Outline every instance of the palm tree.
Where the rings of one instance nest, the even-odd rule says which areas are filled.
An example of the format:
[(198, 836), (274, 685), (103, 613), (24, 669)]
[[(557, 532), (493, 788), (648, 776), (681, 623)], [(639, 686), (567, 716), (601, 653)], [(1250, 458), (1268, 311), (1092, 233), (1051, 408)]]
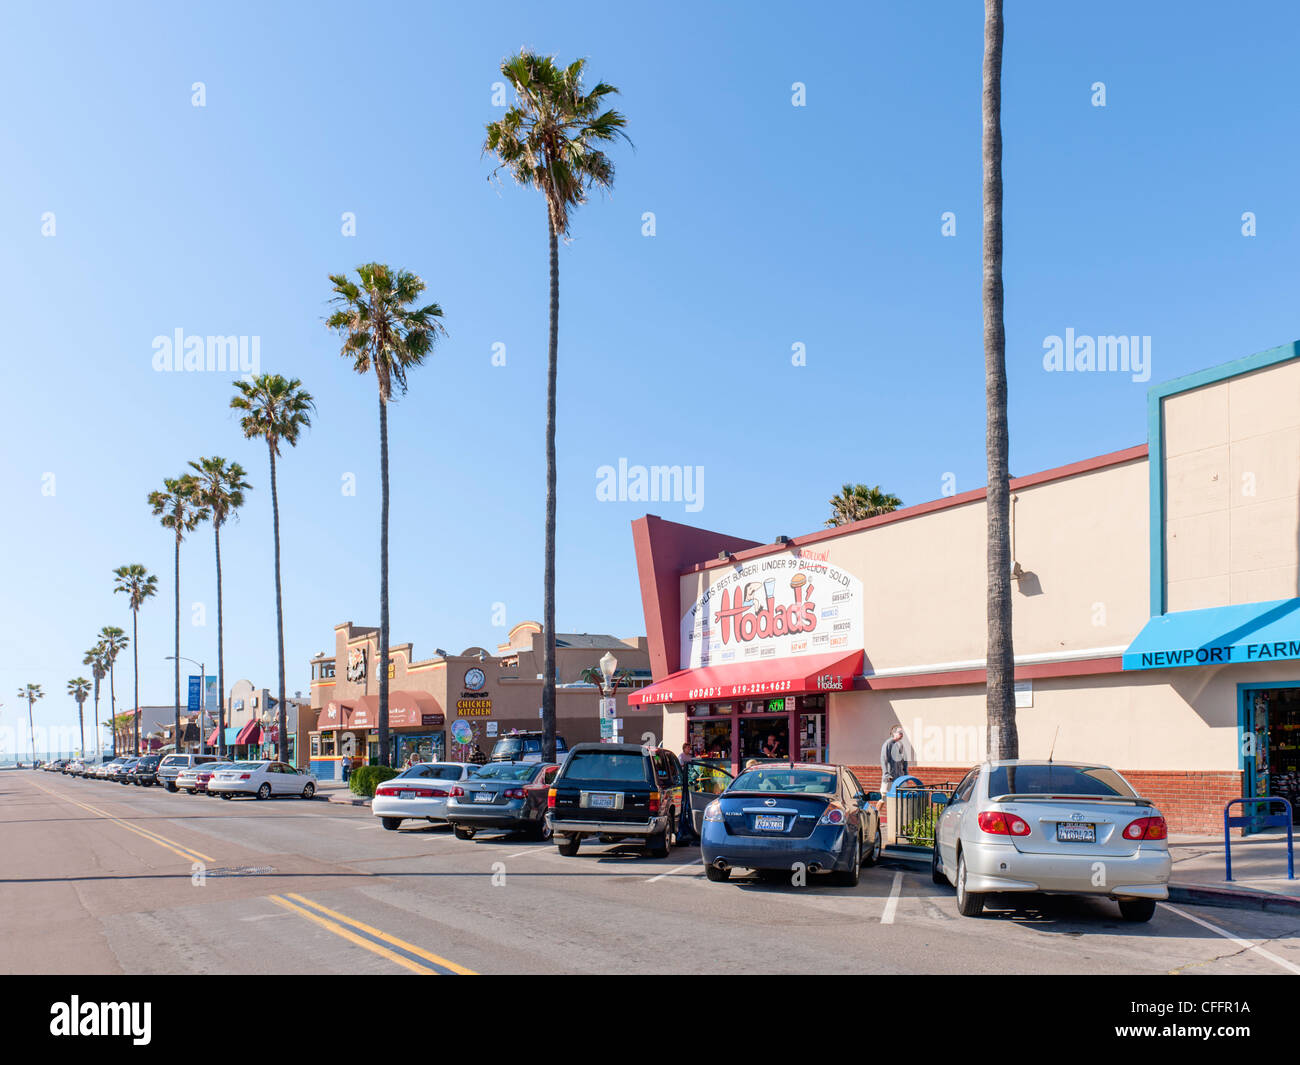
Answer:
[[(151, 492), (147, 500), (154, 516), (160, 517), (160, 525), (174, 532), (175, 587), (174, 598), (175, 629), (174, 676), (174, 741), (178, 751), (180, 742), (180, 669), (179, 642), (180, 614), (179, 574), (180, 546), (184, 536), (210, 515), (197, 498), (198, 482), (193, 476), (186, 474), (178, 478), (167, 478), (164, 482), (164, 489)], [(201, 678), (201, 692), (206, 681)], [(200, 729), (202, 721), (200, 712)]]
[(893, 511), (902, 506), (902, 500), (895, 495), (883, 491), (879, 486), (856, 485), (845, 483), (839, 494), (831, 499), (832, 515), (824, 524), (828, 527), (835, 527)]
[(215, 456), (188, 463), (196, 471), (195, 478), (197, 483), (196, 500), (210, 512), (214, 532), (216, 563), (218, 622), (218, 754), (225, 755), (224, 675), (224, 639), (220, 529), (227, 520), (237, 517), (237, 511), (246, 502), (244, 493), (252, 487), (244, 479), (247, 472), (238, 462), (227, 463), (223, 458)]
[(270, 462), (270, 483), (273, 514), (274, 557), (277, 635), (279, 662), (279, 755), (283, 760), (287, 755), (285, 708), (286, 685), (281, 584), (280, 534), (276, 472), (276, 464), (281, 442), (296, 447), (301, 431), (311, 426), (310, 413), (315, 408), (311, 395), (303, 388), (300, 379), (287, 379), (280, 375), (262, 374), (251, 382), (240, 380), (235, 382), (237, 393), (230, 401), (231, 408), (245, 412), (240, 423), (246, 439), (261, 438), (267, 442)]
[(488, 124), (483, 151), (495, 154), (499, 161), (496, 171), (504, 169), (522, 186), (536, 188), (543, 194), (547, 208), (550, 284), (546, 445), (547, 469), (544, 582), (544, 681), (542, 699), (545, 760), (554, 760), (556, 720), (555, 579), (556, 497), (556, 393), (558, 349), (559, 282), (558, 239), (568, 240), (571, 210), (585, 203), (592, 186), (607, 190), (613, 186), (614, 165), (601, 147), (620, 138), (627, 140), (624, 115), (614, 109), (601, 110), (606, 98), (619, 90), (601, 81), (584, 93), (585, 59), (561, 67), (551, 58), (524, 51), (503, 61), (500, 71), (516, 90), (517, 102), (500, 120)]
[(91, 682), (81, 677), (68, 681), (68, 693), (73, 697), (77, 704), (79, 713), (80, 746), (81, 757), (85, 757), (84, 728), (84, 703), (90, 692)]
[(32, 712), (33, 702), (45, 697), (40, 685), (28, 683), (25, 687), (18, 690), (18, 698), (27, 700), (29, 712), (29, 743), (32, 760), (35, 762), (34, 731)]
[(157, 577), (149, 574), (142, 564), (127, 564), (113, 570), (115, 581), (113, 592), (127, 594), (133, 619), (132, 649), (133, 653), (134, 713), (134, 754), (140, 754), (140, 738), (139, 734), (140, 720), (138, 681), (138, 610), (145, 600), (155, 595), (157, 590)]
[(95, 715), (94, 732), (96, 747), (96, 760), (100, 755), (100, 740), (98, 710), (101, 683), (108, 671), (108, 654), (102, 639), (84, 654), (83, 663), (91, 667), (94, 690), (94, 711)]
[(1003, 292), (1001, 77), (1004, 26), (1002, 0), (985, 0), (982, 112), (983, 209), (983, 333), (986, 380), (987, 519), (987, 619), (986, 704), (989, 758), (999, 759), (1019, 757), (1015, 711), (1009, 528), (1009, 450)]
[[(445, 335), (440, 306), (433, 302), (417, 308), (413, 305), (427, 287), (417, 275), (379, 263), (367, 263), (356, 268), (360, 285), (343, 274), (329, 275), (334, 293), (330, 301), (336, 308), (326, 323), (343, 337), (342, 356), (351, 359), (354, 371), (364, 375), (373, 369), (378, 386), (379, 402), (381, 483), (379, 697), (378, 725), (380, 765), (389, 765), (388, 694), (389, 627), (388, 560), (389, 488), (387, 408), (392, 399), (394, 386), (403, 394), (407, 391), (407, 370), (422, 364), (439, 335)], [(284, 714), (282, 696), (281, 705), (282, 735)]]
[[(116, 716), (115, 703), (115, 662), (120, 653), (131, 643), (121, 628), (116, 626), (104, 626), (100, 632), (100, 644), (103, 648), (110, 679), (110, 721), (115, 721)], [(116, 723), (112, 727), (113, 742), (112, 755), (116, 758)]]

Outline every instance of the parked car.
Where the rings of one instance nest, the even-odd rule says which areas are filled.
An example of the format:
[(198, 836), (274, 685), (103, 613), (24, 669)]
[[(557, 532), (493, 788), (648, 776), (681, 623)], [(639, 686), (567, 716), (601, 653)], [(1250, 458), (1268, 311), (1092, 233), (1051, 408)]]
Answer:
[(665, 749), (625, 743), (580, 743), (570, 750), (549, 792), (548, 801), (552, 819), (552, 830), (562, 856), (577, 855), (582, 839), (595, 835), (608, 844), (629, 840), (642, 843), (652, 856), (666, 856), (675, 843), (679, 812), (682, 805), (682, 771), (676, 755)]
[(158, 782), (164, 786), (166, 790), (173, 793), (177, 791), (176, 778), (182, 769), (205, 763), (212, 763), (222, 760), (216, 755), (184, 754), (171, 754), (164, 757), (160, 763), (156, 773)]
[(463, 780), (479, 767), (473, 763), (459, 762), (414, 763), (397, 776), (377, 786), (371, 805), (372, 814), (380, 818), (385, 830), (397, 830), (405, 819), (422, 819), (432, 823), (445, 822), (447, 802), (455, 783)]
[(315, 778), (308, 772), (296, 769), (286, 763), (266, 760), (251, 760), (232, 763), (229, 768), (217, 770), (207, 783), (208, 792), (220, 794), (224, 800), (239, 794), (254, 795), (261, 800), (275, 795), (293, 795), (308, 799), (313, 798), (316, 785)]
[(479, 767), (469, 778), (452, 788), (446, 807), (446, 818), (452, 825), (457, 839), (472, 839), (479, 830), (522, 831), (542, 840), (550, 839), (551, 833), (547, 803), (548, 789), (560, 767), (554, 763), (528, 762), (495, 762)]
[(182, 768), (176, 777), (174, 782), (177, 790), (195, 794), (199, 792), (206, 792), (208, 784), (213, 773), (218, 770), (230, 768), (236, 763), (221, 760), (210, 762), (201, 762), (195, 765)]
[(80, 759), (74, 759), (65, 766), (63, 771), (65, 775), (73, 777), (80, 776), (84, 769), (86, 763)]
[(126, 785), (129, 782), (125, 775), (135, 766), (135, 764), (141, 759), (137, 756), (125, 758), (110, 767), (109, 771), (106, 775), (106, 779)]
[(148, 755), (140, 758), (126, 773), (123, 782), (146, 787), (158, 784), (157, 772), (162, 756), (158, 755)]
[(985, 763), (972, 770), (943, 805), (937, 820), (932, 878), (956, 887), (958, 910), (963, 916), (979, 916), (990, 892), (1034, 892), (1099, 896), (1117, 900), (1123, 919), (1142, 923), (1153, 917), (1156, 901), (1167, 898), (1171, 868), (1166, 821), (1152, 802), (1141, 797), (1118, 772), (1104, 765), (1010, 760)]
[(840, 886), (857, 886), (862, 865), (875, 865), (883, 846), (878, 811), (870, 804), (880, 799), (879, 792), (866, 792), (849, 769), (840, 765), (788, 762), (763, 762), (743, 771), (705, 810), (701, 835), (701, 852), (709, 881), (726, 881), (735, 867), (790, 873), (799, 864), (809, 873), (828, 872)]
[[(541, 731), (517, 731), (500, 737), (494, 745), (489, 762), (542, 762), (544, 735)], [(555, 735), (556, 759), (562, 759), (568, 749), (563, 736)]]
[(101, 780), (106, 779), (111, 769), (116, 765), (123, 761), (125, 756), (117, 756), (107, 760), (95, 768), (89, 775), (95, 779)]

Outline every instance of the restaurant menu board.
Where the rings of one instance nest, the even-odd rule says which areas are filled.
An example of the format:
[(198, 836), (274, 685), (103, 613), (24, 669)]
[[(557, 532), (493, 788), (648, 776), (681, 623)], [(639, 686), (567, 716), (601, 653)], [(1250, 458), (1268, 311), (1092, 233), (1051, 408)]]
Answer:
[(681, 622), (681, 669), (783, 657), (853, 651), (863, 647), (863, 590), (859, 578), (826, 561), (790, 554), (761, 558), (742, 565), (708, 571), (720, 575), (685, 612)]

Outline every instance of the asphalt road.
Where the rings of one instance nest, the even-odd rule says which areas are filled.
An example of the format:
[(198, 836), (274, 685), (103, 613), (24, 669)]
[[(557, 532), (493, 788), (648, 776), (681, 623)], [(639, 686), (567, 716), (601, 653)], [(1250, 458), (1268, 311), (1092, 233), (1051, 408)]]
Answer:
[(696, 849), (680, 848), (663, 860), (648, 859), (635, 849), (586, 844), (577, 858), (562, 858), (553, 845), (497, 835), (459, 842), (446, 828), (414, 823), (398, 832), (384, 831), (367, 808), (292, 799), (226, 801), (24, 770), (0, 772), (0, 969), (1, 973), (649, 973), (653, 972), (934, 973), (1300, 974), (1300, 919), (1249, 911), (1162, 904), (1149, 925), (1124, 924), (1112, 902), (1022, 897), (1001, 899), (981, 920), (958, 917), (951, 889), (931, 884), (928, 871), (888, 863), (865, 871), (857, 889), (837, 888), (817, 881), (805, 889), (735, 877), (726, 885), (706, 882)]

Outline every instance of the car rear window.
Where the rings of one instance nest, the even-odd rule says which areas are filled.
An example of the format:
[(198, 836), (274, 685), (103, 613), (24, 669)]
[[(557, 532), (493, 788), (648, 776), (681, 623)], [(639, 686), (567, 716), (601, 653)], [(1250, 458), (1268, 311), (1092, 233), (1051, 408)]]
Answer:
[(744, 772), (737, 777), (732, 786), (733, 790), (765, 791), (827, 795), (836, 793), (837, 779), (835, 774), (822, 771), (779, 768), (758, 767)]
[(247, 761), (245, 762), (239, 762), (232, 764), (230, 768), (241, 770), (253, 770), (263, 768), (267, 763), (260, 761)]
[(472, 773), (471, 779), (481, 780), (486, 779), (516, 781), (528, 781), (538, 770), (538, 763), (509, 763), (501, 762), (484, 765)]
[(639, 753), (594, 751), (578, 751), (569, 755), (564, 774), (565, 779), (575, 779), (591, 781), (650, 784), (647, 767), (648, 758)]
[(1135, 792), (1110, 768), (1051, 764), (1044, 765), (996, 766), (989, 773), (989, 795), (1084, 795), (1134, 797)]
[(414, 777), (445, 780), (460, 780), (461, 772), (460, 766), (449, 764), (445, 765), (435, 764), (417, 764), (409, 767), (398, 776), (405, 777)]

